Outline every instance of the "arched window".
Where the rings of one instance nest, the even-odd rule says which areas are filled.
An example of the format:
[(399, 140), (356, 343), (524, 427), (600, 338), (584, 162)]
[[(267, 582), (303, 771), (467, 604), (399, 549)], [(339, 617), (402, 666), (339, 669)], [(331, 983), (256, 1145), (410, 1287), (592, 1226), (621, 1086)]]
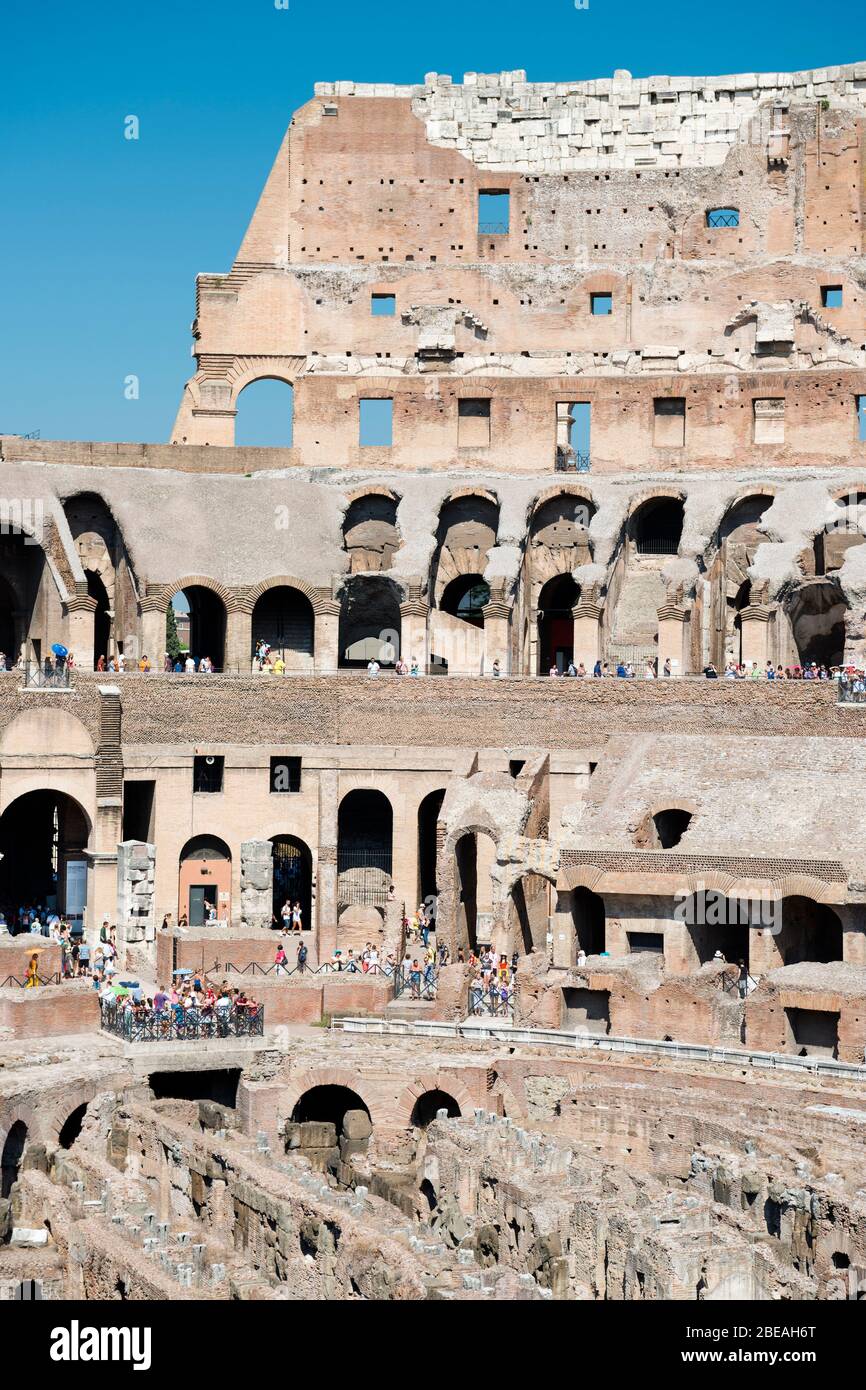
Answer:
[(235, 424), (235, 445), (240, 446), (291, 447), (293, 440), (293, 422), (294, 392), (291, 385), (283, 381), (271, 378), (261, 378), (252, 382), (242, 390), (237, 401), (237, 414)]
[(204, 834), (194, 837), (186, 843), (180, 854), (179, 871), (178, 916), (186, 916), (190, 926), (201, 926), (212, 920), (229, 922), (231, 914), (231, 852), (227, 844), (216, 836)]
[(308, 597), (299, 590), (288, 586), (276, 586), (266, 591), (256, 602), (252, 616), (252, 656), (256, 661), (264, 645), (268, 648), (271, 662), (281, 658), (288, 670), (305, 670), (311, 666), (314, 653), (314, 633), (315, 621), (313, 607)]
[(677, 555), (683, 526), (684, 514), (683, 502), (677, 498), (661, 497), (649, 499), (637, 508), (630, 520), (630, 531), (639, 554)]
[(446, 612), (476, 627), (484, 627), (484, 608), (490, 598), (490, 590), (488, 585), (480, 574), (460, 576), (451, 581), (443, 593), (439, 606)]
[(346, 668), (362, 668), (374, 659), (381, 665), (392, 665), (400, 656), (401, 617), (399, 592), (393, 581), (375, 576), (350, 578), (344, 586), (341, 598), (339, 634), (339, 666)]
[(731, 228), (739, 226), (740, 217), (738, 209), (730, 207), (709, 209), (706, 214), (706, 224), (708, 228)]
[(566, 670), (574, 655), (574, 626), (573, 609), (579, 598), (579, 588), (571, 574), (553, 576), (542, 588), (538, 602), (538, 673), (544, 675), (555, 665), (560, 673)]

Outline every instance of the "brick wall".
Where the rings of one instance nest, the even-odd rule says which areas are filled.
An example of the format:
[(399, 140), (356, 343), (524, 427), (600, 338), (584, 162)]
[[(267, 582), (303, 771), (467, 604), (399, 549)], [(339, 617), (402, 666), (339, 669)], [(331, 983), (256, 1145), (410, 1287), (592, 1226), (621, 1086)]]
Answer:
[(0, 1029), (10, 1027), (13, 1035), (17, 1040), (42, 1038), (96, 1032), (99, 1027), (99, 1005), (96, 992), (90, 983), (81, 981), (40, 988), (34, 990), (12, 989), (0, 991)]

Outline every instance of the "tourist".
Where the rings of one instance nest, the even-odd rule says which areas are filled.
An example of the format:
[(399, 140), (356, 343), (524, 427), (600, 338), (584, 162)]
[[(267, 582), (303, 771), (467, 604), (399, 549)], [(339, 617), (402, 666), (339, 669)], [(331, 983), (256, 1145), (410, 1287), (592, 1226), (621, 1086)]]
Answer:
[(742, 958), (738, 963), (738, 994), (741, 999), (745, 999), (748, 993), (749, 972), (745, 962)]
[(548, 673), (550, 677), (558, 677), (560, 673), (558, 668), (556, 664), (552, 664), (550, 668)]
[(147, 655), (145, 653), (140, 659), (138, 663), (138, 668), (141, 673), (148, 673), (151, 669), (151, 664)]
[(380, 672), (380, 664), (374, 657), (367, 663), (367, 673), (368, 677), (377, 677)]
[(287, 957), (282, 943), (280, 943), (277, 948), (275, 959), (276, 974), (279, 976), (287, 975)]
[(300, 902), (296, 901), (292, 908), (291, 917), (292, 931), (299, 933), (303, 931), (302, 912)]
[(578, 678), (582, 679), (586, 678), (586, 670), (583, 662), (580, 662), (578, 666), (576, 674)]
[(602, 664), (600, 659), (595, 662), (592, 673), (593, 677), (597, 678), (601, 678), (602, 674)]
[(298, 970), (301, 973), (305, 972), (308, 953), (308, 949), (304, 941), (298, 943), (296, 958)]
[(499, 658), (493, 660), (491, 674), (493, 678), (500, 678), (501, 674)]
[(578, 968), (583, 968), (586, 964), (587, 960), (587, 956), (583, 947), (579, 947), (576, 959), (576, 964)]
[(411, 664), (409, 673), (410, 677), (420, 677), (420, 670), (417, 658), (412, 658)]
[(291, 902), (287, 899), (280, 910), (281, 919), (284, 930), (288, 931), (290, 926), (292, 911), (292, 907)]
[(40, 983), (38, 972), (38, 954), (34, 953), (31, 957), (26, 972), (26, 979), (25, 988), (29, 989), (38, 987)]
[(710, 661), (704, 669), (704, 675), (706, 679), (718, 679), (718, 674), (715, 665)]

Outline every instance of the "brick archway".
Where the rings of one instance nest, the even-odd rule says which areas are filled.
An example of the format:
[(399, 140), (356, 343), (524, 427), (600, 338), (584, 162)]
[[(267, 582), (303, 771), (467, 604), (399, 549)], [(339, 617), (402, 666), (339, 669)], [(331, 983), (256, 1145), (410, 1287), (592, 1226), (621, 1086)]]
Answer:
[(357, 1071), (346, 1068), (333, 1068), (323, 1067), (309, 1070), (292, 1079), (278, 1107), (278, 1123), (282, 1124), (291, 1118), (301, 1098), (308, 1092), (318, 1087), (332, 1086), (344, 1088), (359, 1096), (369, 1113), (374, 1129), (381, 1126), (387, 1127), (388, 1119), (386, 1107), (378, 1098), (372, 1101), (359, 1089), (359, 1075)]
[(451, 1096), (460, 1109), (461, 1116), (470, 1116), (476, 1107), (477, 1103), (463, 1083), (446, 1073), (425, 1073), (405, 1088), (397, 1100), (393, 1116), (393, 1127), (400, 1129), (410, 1129), (412, 1124), (412, 1114), (419, 1099), (430, 1092), (439, 1091)]

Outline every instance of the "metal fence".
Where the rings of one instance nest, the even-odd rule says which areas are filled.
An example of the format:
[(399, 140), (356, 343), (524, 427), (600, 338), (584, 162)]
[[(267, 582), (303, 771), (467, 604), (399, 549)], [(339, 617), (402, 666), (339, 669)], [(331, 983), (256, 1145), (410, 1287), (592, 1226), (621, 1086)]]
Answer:
[(507, 997), (503, 998), (501, 988), (497, 984), (486, 988), (480, 981), (470, 985), (468, 992), (468, 1012), (470, 1016), (485, 1016), (513, 1018), (514, 1010), (513, 992), (509, 989)]
[(101, 1008), (101, 1026), (103, 1030), (130, 1042), (151, 1042), (210, 1040), (264, 1035), (264, 1007), (258, 1003), (247, 1006), (234, 1006), (229, 1009), (206, 1009), (190, 1008), (182, 1011), (171, 1007), (158, 1011), (151, 1009), (135, 1010), (102, 1003)]
[(671, 537), (657, 537), (649, 536), (638, 539), (636, 544), (637, 554), (645, 555), (677, 556), (679, 549), (679, 541)]
[(589, 452), (584, 453), (568, 449), (557, 448), (554, 471), (561, 472), (589, 473), (591, 469), (591, 456)]
[[(30, 987), (34, 987), (28, 980), (26, 976), (21, 978), (10, 975), (3, 980), (0, 984), (0, 989), (9, 986)], [(61, 983), (63, 976), (58, 972), (46, 977), (37, 974), (36, 978), (38, 986), (46, 986)]]
[(47, 661), (43, 664), (28, 662), (25, 668), (25, 688), (51, 688), (55, 689), (66, 688), (70, 687), (70, 670), (68, 666), (55, 667), (51, 662)]
[(275, 964), (263, 965), (257, 962), (251, 962), (241, 967), (229, 961), (222, 963), (216, 962), (201, 973), (207, 977), (221, 973), (229, 973), (241, 975), (282, 978), (337, 974), (366, 974), (375, 976), (388, 977), (392, 972), (386, 967), (376, 964), (368, 966), (365, 971), (360, 960), (353, 957), (340, 962), (328, 961), (316, 967), (306, 965), (282, 966)]
[(509, 226), (508, 222), (496, 221), (479, 220), (478, 225), (478, 235), (506, 235), (509, 231)]
[(414, 1000), (434, 1000), (437, 996), (438, 972), (434, 967), (420, 967), (416, 970), (410, 968), (398, 967), (394, 973), (394, 998), (405, 996)]

